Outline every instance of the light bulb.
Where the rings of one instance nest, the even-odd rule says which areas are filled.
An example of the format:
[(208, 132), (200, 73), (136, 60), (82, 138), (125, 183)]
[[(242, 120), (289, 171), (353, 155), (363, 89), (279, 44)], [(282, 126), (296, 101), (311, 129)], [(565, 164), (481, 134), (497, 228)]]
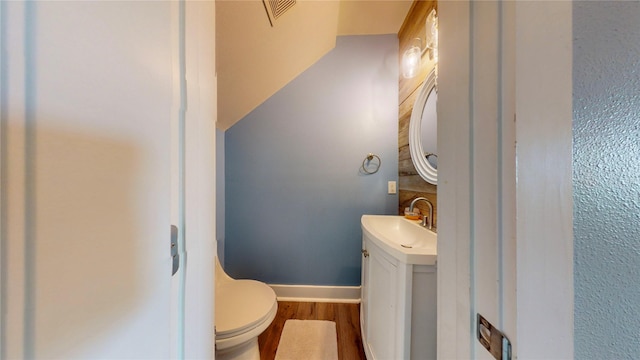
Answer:
[(403, 53), (402, 64), (403, 74), (404, 78), (411, 78), (417, 75), (419, 71), (421, 63), (421, 50), (419, 46), (413, 46)]

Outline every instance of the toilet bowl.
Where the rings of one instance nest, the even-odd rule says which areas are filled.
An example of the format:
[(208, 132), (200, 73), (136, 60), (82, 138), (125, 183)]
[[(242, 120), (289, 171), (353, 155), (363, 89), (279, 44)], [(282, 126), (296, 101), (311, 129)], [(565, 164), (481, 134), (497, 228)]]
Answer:
[(271, 324), (277, 312), (277, 304), (275, 292), (267, 285), (261, 282), (253, 280), (236, 280), (230, 277), (225, 273), (216, 256), (215, 278), (216, 282), (215, 291), (215, 324), (216, 330), (215, 347), (215, 358), (219, 360), (259, 360), (258, 336)]

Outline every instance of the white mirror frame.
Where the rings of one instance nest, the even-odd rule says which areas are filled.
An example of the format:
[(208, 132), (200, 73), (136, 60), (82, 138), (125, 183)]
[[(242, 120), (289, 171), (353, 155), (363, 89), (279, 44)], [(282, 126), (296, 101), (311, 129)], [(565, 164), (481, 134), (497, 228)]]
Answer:
[(426, 181), (437, 186), (437, 169), (431, 165), (425, 156), (422, 145), (421, 132), (422, 115), (429, 96), (433, 90), (436, 91), (436, 71), (435, 67), (428, 75), (422, 86), (419, 94), (414, 103), (410, 120), (409, 129), (409, 144), (411, 159), (419, 175)]

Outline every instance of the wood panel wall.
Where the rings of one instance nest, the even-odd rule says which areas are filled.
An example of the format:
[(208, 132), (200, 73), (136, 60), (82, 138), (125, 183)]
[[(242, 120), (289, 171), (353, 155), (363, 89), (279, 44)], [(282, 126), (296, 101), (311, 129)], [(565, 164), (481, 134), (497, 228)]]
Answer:
[[(418, 76), (410, 79), (405, 79), (400, 70), (399, 85), (399, 128), (398, 138), (399, 154), (398, 163), (399, 181), (398, 185), (399, 197), (399, 214), (403, 214), (405, 209), (415, 197), (423, 196), (429, 199), (434, 207), (434, 226), (437, 226), (437, 186), (428, 183), (419, 176), (412, 162), (409, 147), (409, 139), (408, 135), (409, 123), (415, 99), (418, 95), (423, 82), (435, 65), (434, 61), (429, 59), (429, 52), (425, 52), (422, 59), (422, 65)], [(399, 41), (399, 56), (398, 60), (400, 65), (403, 52), (417, 42), (415, 38), (420, 38), (424, 47), (426, 17), (432, 9), (437, 8), (437, 2), (433, 0), (420, 1), (415, 0), (406, 17), (398, 33)], [(422, 202), (418, 202), (417, 205), (423, 213), (428, 213), (428, 207)]]

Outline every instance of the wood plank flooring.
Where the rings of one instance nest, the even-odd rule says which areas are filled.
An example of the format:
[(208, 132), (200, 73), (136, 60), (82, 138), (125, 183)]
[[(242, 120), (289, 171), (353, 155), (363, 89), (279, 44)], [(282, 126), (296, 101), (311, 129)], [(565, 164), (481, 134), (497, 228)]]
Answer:
[(293, 302), (287, 302), (279, 301), (277, 314), (272, 324), (258, 337), (261, 360), (274, 360), (275, 354), (286, 319), (313, 320), (328, 320), (336, 322), (339, 360), (365, 360), (361, 337), (359, 315), (359, 304), (331, 303)]

